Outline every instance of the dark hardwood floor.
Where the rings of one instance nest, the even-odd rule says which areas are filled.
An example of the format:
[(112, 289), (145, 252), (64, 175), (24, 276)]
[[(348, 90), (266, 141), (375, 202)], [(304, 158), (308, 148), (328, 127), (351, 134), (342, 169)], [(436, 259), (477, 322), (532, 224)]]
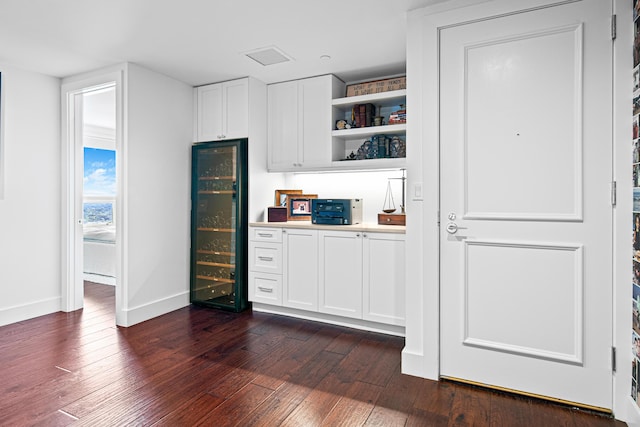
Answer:
[(552, 404), (451, 383), (426, 380), (400, 374), (401, 338), (249, 311), (238, 314), (196, 307), (188, 307), (128, 328), (114, 327), (114, 287), (85, 283), (85, 309), (70, 313), (58, 313), (0, 327), (0, 425), (5, 426), (143, 426), (279, 426), (419, 426), (621, 426), (625, 424), (609, 418)]

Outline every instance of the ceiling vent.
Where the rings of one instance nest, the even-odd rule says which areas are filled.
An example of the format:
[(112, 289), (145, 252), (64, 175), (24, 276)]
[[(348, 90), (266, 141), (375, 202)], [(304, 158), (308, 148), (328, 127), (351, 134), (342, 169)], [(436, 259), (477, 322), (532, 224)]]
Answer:
[(274, 46), (271, 46), (263, 48), (244, 53), (248, 57), (259, 63), (264, 66), (272, 65), (275, 64), (294, 60), (290, 56), (286, 54), (281, 50)]

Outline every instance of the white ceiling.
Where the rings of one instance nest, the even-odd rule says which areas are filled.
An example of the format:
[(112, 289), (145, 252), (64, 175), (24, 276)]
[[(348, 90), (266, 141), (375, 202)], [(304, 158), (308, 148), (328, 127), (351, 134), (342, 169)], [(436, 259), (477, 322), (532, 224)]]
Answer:
[[(406, 11), (440, 2), (444, 0), (122, 0), (0, 0), (0, 62), (58, 77), (65, 77), (123, 62), (133, 62), (195, 86), (247, 76), (269, 83), (329, 73), (335, 74), (347, 82), (381, 76), (404, 73), (406, 57)], [(268, 46), (276, 46), (295, 60), (265, 67), (246, 57), (242, 53)], [(331, 56), (330, 60), (319, 59), (323, 55)]]

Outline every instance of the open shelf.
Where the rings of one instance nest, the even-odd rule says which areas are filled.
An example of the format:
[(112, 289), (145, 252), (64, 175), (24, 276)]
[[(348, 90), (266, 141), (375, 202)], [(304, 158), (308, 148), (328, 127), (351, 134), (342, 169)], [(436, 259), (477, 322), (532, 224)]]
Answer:
[(336, 130), (332, 131), (332, 136), (340, 138), (366, 137), (378, 134), (392, 134), (397, 135), (406, 133), (406, 124), (395, 124), (393, 125), (373, 126), (367, 127), (346, 129), (342, 130)]
[(401, 89), (401, 90), (382, 92), (372, 94), (340, 98), (335, 99), (332, 101), (332, 105), (341, 109), (344, 110), (352, 108), (356, 104), (372, 103), (377, 106), (388, 107), (395, 106), (406, 103), (406, 89)]

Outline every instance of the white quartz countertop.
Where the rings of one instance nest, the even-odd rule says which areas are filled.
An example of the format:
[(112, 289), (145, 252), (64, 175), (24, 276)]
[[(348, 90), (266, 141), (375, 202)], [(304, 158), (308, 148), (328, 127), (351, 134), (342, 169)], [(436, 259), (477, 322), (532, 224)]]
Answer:
[(397, 233), (404, 234), (407, 226), (393, 225), (382, 225), (374, 223), (367, 223), (351, 225), (323, 225), (313, 224), (309, 221), (289, 221), (287, 222), (256, 222), (248, 224), (253, 227), (283, 228), (314, 229), (322, 230), (345, 231), (377, 232), (388, 233)]

